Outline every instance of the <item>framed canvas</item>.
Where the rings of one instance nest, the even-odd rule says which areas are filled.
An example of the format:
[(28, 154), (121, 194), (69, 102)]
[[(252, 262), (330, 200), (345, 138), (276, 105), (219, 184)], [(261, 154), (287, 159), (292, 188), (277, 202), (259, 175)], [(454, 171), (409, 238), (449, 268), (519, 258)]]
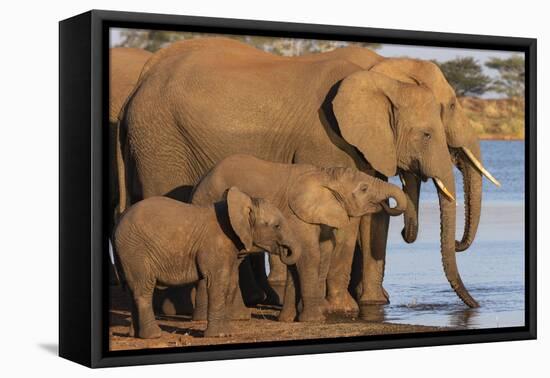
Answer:
[(91, 367), (101, 367), (533, 339), (536, 334), (536, 39), (195, 17), (93, 10), (60, 22), (60, 188), (59, 353), (63, 357)]

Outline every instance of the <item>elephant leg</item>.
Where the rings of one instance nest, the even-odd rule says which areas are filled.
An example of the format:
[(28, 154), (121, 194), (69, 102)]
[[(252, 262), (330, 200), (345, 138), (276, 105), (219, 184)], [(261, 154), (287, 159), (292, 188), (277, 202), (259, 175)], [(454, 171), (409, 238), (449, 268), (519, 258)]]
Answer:
[(228, 313), (231, 320), (251, 320), (251, 311), (245, 306), (239, 284), (239, 266), (242, 262), (238, 260), (232, 271), (229, 289), (228, 303), (229, 303)]
[[(254, 268), (260, 264), (256, 261), (260, 256), (263, 263), (263, 256), (259, 255), (253, 255), (245, 257), (239, 267), (239, 285), (241, 289), (244, 301), (247, 306), (255, 306), (263, 302), (266, 298), (266, 294), (259, 285), (254, 274)], [(265, 263), (264, 265), (264, 277), (265, 275)]]
[[(280, 294), (272, 288), (268, 280), (268, 276), (266, 270), (266, 260), (265, 262), (266, 253), (259, 253), (261, 254), (250, 255), (250, 263), (254, 276), (255, 282), (261, 291), (261, 295), (266, 297), (259, 303), (270, 305), (282, 305), (282, 296), (278, 295)], [(271, 255), (268, 255), (270, 259), (270, 265), (271, 263)], [(271, 269), (269, 274), (271, 275), (273, 271)], [(286, 270), (286, 267), (283, 268)]]
[(202, 279), (198, 281), (196, 286), (195, 301), (195, 305), (193, 313), (193, 320), (198, 321), (206, 320), (207, 318), (208, 301), (206, 283), (206, 279)]
[(208, 301), (207, 322), (208, 320), (207, 327), (204, 334), (205, 337), (223, 337), (231, 334), (226, 308), (227, 297), (229, 293), (229, 281), (233, 272), (221, 270), (223, 271), (209, 272), (206, 276), (206, 284)]
[(330, 267), (332, 256), (333, 250), (334, 252), (335, 241), (333, 237), (329, 239), (320, 241), (320, 250), (321, 254), (320, 263), (319, 281), (320, 294), (323, 299), (323, 308), (326, 309), (329, 303), (326, 301), (327, 289), (327, 280), (328, 272)]
[(153, 309), (152, 299), (155, 285), (155, 279), (144, 280), (143, 286), (131, 288), (134, 304), (133, 319), (138, 321), (133, 322), (134, 334), (141, 338), (148, 339), (161, 337), (161, 330), (156, 321)]
[(284, 300), (284, 294), (286, 289), (287, 267), (283, 264), (278, 256), (273, 254), (269, 254), (269, 260), (270, 270), (269, 275), (267, 280), (271, 289), (276, 297), (271, 299), (269, 293), (268, 294), (268, 301), (270, 298), (269, 304), (276, 304), (274, 305), (282, 304)]
[(318, 322), (326, 320), (323, 313), (323, 299), (319, 284), (320, 258), (320, 253), (319, 239), (318, 235), (308, 237), (304, 238), (304, 251), (305, 255), (297, 262), (296, 266), (298, 273), (301, 297), (303, 308), (298, 317), (299, 321), (304, 322)]
[(288, 267), (288, 270), (286, 280), (284, 298), (282, 309), (279, 315), (278, 320), (284, 322), (292, 322), (295, 320), (297, 313), (297, 306), (296, 289), (299, 285), (296, 269), (296, 267)]
[(130, 306), (131, 318), (128, 334), (129, 337), (137, 337), (137, 327), (139, 319), (137, 309), (136, 302), (134, 298), (133, 294), (131, 294)]
[(389, 222), (389, 217), (384, 211), (370, 216), (366, 216), (362, 217), (360, 225), (360, 238), (363, 260), (362, 264), (361, 293), (359, 297), (359, 305), (380, 304), (385, 304), (389, 303), (389, 298), (385, 290), (382, 285), (383, 281), (385, 265), (386, 250)]
[(326, 313), (354, 316), (358, 314), (359, 309), (357, 304), (348, 291), (352, 265), (360, 219), (361, 218), (351, 218), (349, 226), (340, 229), (335, 232), (335, 245), (330, 262), (327, 279), (327, 306)]

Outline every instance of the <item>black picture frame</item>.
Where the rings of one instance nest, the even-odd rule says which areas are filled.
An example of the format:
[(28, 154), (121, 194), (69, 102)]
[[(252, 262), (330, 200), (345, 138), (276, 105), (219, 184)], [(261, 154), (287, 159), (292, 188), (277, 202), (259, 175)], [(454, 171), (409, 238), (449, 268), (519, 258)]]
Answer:
[[(60, 22), (59, 53), (59, 112), (60, 122), (59, 145), (60, 162), (59, 287), (59, 356), (90, 367), (101, 367), (304, 354), (519, 340), (536, 339), (536, 79), (537, 39), (479, 35), (457, 34), (275, 22), (93, 10)], [(132, 351), (111, 352), (106, 348), (108, 341), (107, 286), (105, 278), (108, 266), (106, 256), (108, 215), (106, 209), (108, 148), (106, 128), (102, 126), (108, 123), (108, 55), (110, 27), (116, 27), (308, 38), (433, 46), (525, 52), (526, 69), (525, 156), (526, 168), (525, 247), (526, 311), (524, 327), (343, 338), (337, 339), (293, 341)]]

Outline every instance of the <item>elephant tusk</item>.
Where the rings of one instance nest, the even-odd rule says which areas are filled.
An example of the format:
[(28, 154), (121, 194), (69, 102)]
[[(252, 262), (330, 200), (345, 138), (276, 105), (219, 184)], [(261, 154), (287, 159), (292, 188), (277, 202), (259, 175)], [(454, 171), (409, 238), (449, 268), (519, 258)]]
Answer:
[(454, 197), (445, 186), (441, 180), (439, 178), (435, 177), (433, 179), (435, 184), (447, 198), (448, 199), (453, 202), (455, 201), (455, 198)]
[(406, 182), (405, 179), (402, 174), (399, 174), (399, 177), (401, 182), (404, 188), (406, 186)]
[(462, 147), (462, 149), (465, 154), (476, 168), (494, 184), (498, 187), (501, 187), (501, 183), (488, 171), (485, 169), (481, 163), (473, 154), (468, 148), (464, 147)]

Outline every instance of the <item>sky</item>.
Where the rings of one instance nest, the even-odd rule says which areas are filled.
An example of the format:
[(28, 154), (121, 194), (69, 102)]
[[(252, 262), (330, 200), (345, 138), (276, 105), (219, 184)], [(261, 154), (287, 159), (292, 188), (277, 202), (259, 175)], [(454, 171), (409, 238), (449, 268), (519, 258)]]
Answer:
[[(412, 46), (392, 44), (383, 44), (381, 48), (375, 51), (381, 55), (387, 57), (393, 57), (406, 56), (414, 58), (425, 59), (429, 60), (434, 59), (442, 62), (454, 59), (457, 57), (474, 57), (479, 63), (483, 64), (492, 57), (507, 58), (515, 54), (519, 54), (517, 52), (490, 50), (469, 49), (440, 47), (416, 46)], [(486, 74), (492, 76), (496, 75), (496, 71), (483, 67)]]
[[(478, 61), (482, 66), (483, 72), (490, 77), (495, 77), (497, 72), (484, 66), (484, 63), (492, 57), (506, 58), (519, 53), (507, 51), (489, 50), (471, 49), (424, 46), (417, 46), (393, 44), (382, 44), (380, 48), (375, 51), (384, 57), (401, 57), (405, 56), (413, 58), (429, 60), (435, 59), (442, 62), (454, 59), (458, 57), (472, 57)], [(111, 36), (110, 45), (114, 46), (121, 42), (120, 29), (111, 29)], [(490, 98), (499, 97), (497, 93), (487, 92), (481, 97)]]

